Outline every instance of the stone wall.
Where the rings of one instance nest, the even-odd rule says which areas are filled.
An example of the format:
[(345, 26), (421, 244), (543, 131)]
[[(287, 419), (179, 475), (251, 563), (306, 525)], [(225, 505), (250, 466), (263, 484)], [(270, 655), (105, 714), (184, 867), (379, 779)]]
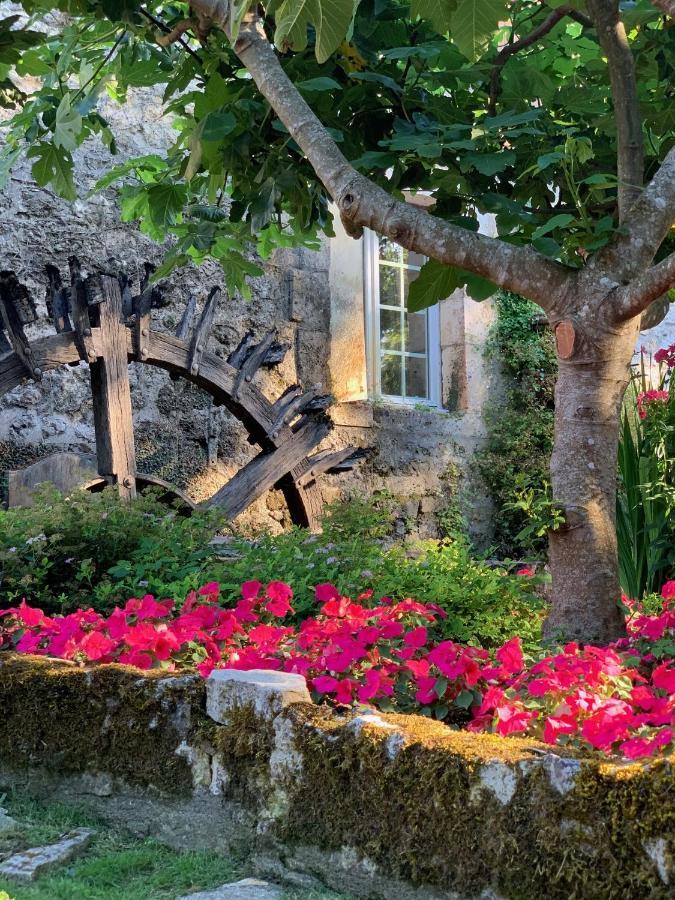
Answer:
[(662, 900), (672, 895), (675, 836), (675, 787), (671, 765), (665, 760), (647, 765), (610, 763), (555, 753), (535, 740), (463, 733), (422, 717), (341, 711), (312, 705), (303, 677), (267, 671), (217, 670), (206, 683), (193, 675), (167, 676), (109, 664), (85, 670), (64, 662), (4, 653), (0, 655), (0, 707), (4, 712), (0, 743), (0, 790), (17, 785), (40, 796), (91, 807), (101, 816), (179, 847), (205, 847), (248, 854), (257, 873), (291, 884), (318, 887), (322, 884), (359, 896), (389, 900), (458, 900), (468, 898), (607, 900), (626, 897)]

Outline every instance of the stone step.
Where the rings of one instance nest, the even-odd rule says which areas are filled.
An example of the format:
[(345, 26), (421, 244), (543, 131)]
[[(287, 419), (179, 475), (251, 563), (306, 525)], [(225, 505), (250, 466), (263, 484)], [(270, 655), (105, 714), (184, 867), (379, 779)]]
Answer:
[(77, 828), (62, 837), (58, 842), (48, 845), (31, 849), (12, 855), (0, 864), (0, 876), (19, 882), (28, 883), (32, 882), (50, 870), (71, 860), (87, 847), (96, 833), (94, 829), (84, 828)]
[(252, 878), (248, 878), (235, 882), (225, 884), (212, 890), (185, 895), (177, 900), (277, 900), (283, 895), (283, 888), (268, 882)]

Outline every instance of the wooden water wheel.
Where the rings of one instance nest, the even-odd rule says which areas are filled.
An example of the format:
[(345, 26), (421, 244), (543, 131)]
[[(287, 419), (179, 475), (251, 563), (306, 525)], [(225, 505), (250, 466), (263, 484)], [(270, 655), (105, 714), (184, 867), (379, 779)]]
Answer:
[(333, 427), (327, 412), (331, 399), (316, 387), (304, 391), (298, 384), (290, 387), (274, 402), (269, 401), (253, 382), (259, 369), (279, 364), (289, 347), (279, 343), (274, 330), (258, 341), (249, 332), (225, 361), (206, 348), (220, 292), (218, 287), (211, 291), (196, 322), (196, 302), (190, 298), (175, 335), (152, 330), (151, 311), (157, 288), (150, 286), (151, 267), (146, 264), (146, 277), (135, 297), (127, 279), (104, 274), (85, 277), (75, 256), (69, 259), (71, 283), (64, 286), (57, 267), (48, 266), (47, 304), (57, 333), (29, 342), (23, 327), (36, 320), (35, 306), (27, 289), (11, 271), (0, 272), (0, 397), (28, 378), (40, 381), (45, 371), (86, 361), (90, 369), (98, 473), (125, 498), (134, 498), (138, 480), (154, 482), (166, 488), (166, 482), (137, 473), (136, 466), (128, 362), (133, 361), (164, 369), (174, 378), (183, 377), (210, 394), (215, 405), (225, 406), (247, 430), (250, 442), (259, 446), (260, 451), (203, 505), (219, 507), (228, 519), (233, 519), (275, 485), (284, 492), (293, 523), (317, 529), (322, 509), (321, 493), (317, 481), (321, 475), (350, 469), (365, 452), (354, 448), (311, 453)]

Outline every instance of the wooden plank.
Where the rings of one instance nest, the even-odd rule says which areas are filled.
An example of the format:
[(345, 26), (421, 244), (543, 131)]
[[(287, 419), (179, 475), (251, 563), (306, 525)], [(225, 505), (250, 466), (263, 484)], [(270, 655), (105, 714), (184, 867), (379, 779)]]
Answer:
[(252, 381), (253, 377), (258, 369), (263, 363), (270, 349), (275, 342), (277, 333), (274, 328), (255, 346), (243, 363), (239, 366), (239, 370), (235, 382), (233, 395), (235, 400), (238, 399), (238, 395), (241, 391), (243, 385)]
[(192, 329), (196, 313), (196, 297), (191, 293), (175, 333), (177, 338), (181, 340), (187, 340)]
[(210, 292), (190, 342), (190, 346), (188, 362), (188, 370), (192, 376), (198, 376), (202, 357), (205, 352), (213, 323), (218, 299), (221, 289), (215, 286)]
[[(342, 467), (348, 469), (355, 465), (357, 461), (365, 455), (365, 450), (362, 455), (355, 447), (350, 447), (337, 451), (323, 451), (308, 458), (309, 468), (297, 481), (301, 486), (315, 480), (321, 475), (331, 470), (337, 470)], [(345, 465), (353, 456), (354, 458), (352, 465)]]
[(301, 461), (330, 431), (331, 423), (326, 417), (317, 417), (308, 422), (302, 430), (295, 433), (283, 444), (271, 452), (264, 452), (258, 455), (245, 466), (204, 505), (208, 507), (220, 507), (228, 518), (234, 519), (264, 493), (271, 488)]
[(99, 307), (99, 339), (100, 359), (90, 365), (96, 443), (99, 475), (113, 479), (122, 498), (133, 498), (136, 494), (136, 471), (131, 398), (128, 375), (127, 335), (122, 316), (123, 300), (117, 279), (109, 276), (88, 280), (88, 286), (101, 295), (102, 302)]
[[(51, 335), (31, 342), (31, 348), (36, 365), (44, 372), (68, 364), (79, 362), (79, 356), (73, 333), (59, 335)], [(23, 382), (25, 378), (26, 371), (23, 363), (14, 351), (0, 357), (0, 397)]]
[[(267, 448), (284, 443), (291, 431), (285, 425), (276, 439), (270, 439), (273, 422), (272, 405), (255, 385), (247, 383), (242, 385), (238, 399), (234, 400), (234, 384), (237, 373), (229, 364), (209, 351), (203, 351), (198, 375), (191, 375), (187, 367), (189, 356), (189, 347), (175, 336), (161, 332), (151, 332), (149, 354), (146, 363), (156, 366), (176, 375), (185, 377), (212, 395), (217, 403), (224, 405), (242, 422), (256, 442)], [(129, 353), (133, 359), (133, 347), (129, 336)]]
[(20, 284), (14, 272), (4, 271), (0, 273), (0, 321), (10, 343), (25, 369), (24, 373), (39, 381), (42, 377), (42, 370), (36, 362), (23, 327), (22, 314), (22, 307), (30, 301), (27, 290), (24, 285)]
[(70, 298), (70, 290), (63, 285), (60, 272), (56, 266), (48, 264), (46, 270), (48, 281), (46, 292), (46, 304), (54, 325), (56, 332), (60, 333), (72, 331), (72, 327), (69, 316)]
[(73, 326), (75, 334), (75, 343), (78, 348), (81, 359), (91, 364), (95, 363), (97, 358), (92, 341), (92, 329), (89, 314), (89, 300), (84, 282), (81, 276), (79, 259), (72, 255), (69, 259), (69, 265), (71, 277), (70, 303)]
[(135, 353), (138, 360), (142, 361), (147, 360), (151, 326), (152, 289), (146, 288), (140, 295), (134, 298), (134, 307), (133, 311), (135, 316), (134, 327), (134, 337)]

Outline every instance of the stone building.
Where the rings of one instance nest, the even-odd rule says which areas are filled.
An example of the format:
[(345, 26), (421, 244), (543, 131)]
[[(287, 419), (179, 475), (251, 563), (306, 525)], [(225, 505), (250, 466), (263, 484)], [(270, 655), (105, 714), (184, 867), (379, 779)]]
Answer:
[[(217, 311), (212, 340), (224, 357), (248, 329), (261, 335), (273, 326), (291, 349), (280, 367), (256, 377), (269, 397), (278, 396), (290, 383), (320, 384), (336, 398), (331, 413), (335, 426), (325, 445), (371, 447), (370, 457), (353, 472), (323, 481), (326, 501), (355, 492), (387, 491), (399, 500), (406, 528), (424, 534), (436, 534), (438, 516), (459, 490), (474, 535), (489, 537), (489, 504), (471, 474), (470, 457), (484, 438), (483, 410), (498, 381), (483, 348), (494, 313), (492, 302), (475, 303), (461, 290), (425, 313), (410, 315), (404, 310), (407, 288), (423, 261), (368, 233), (357, 242), (347, 236), (336, 221), (336, 238), (324, 241), (321, 251), (281, 250), (266, 264), (264, 276), (252, 279), (253, 298), (226, 297)], [(33, 183), (27, 163), (17, 166), (3, 196), (4, 213), (0, 222), (0, 268), (14, 270), (38, 302), (39, 322), (27, 329), (32, 337), (51, 331), (44, 302), (45, 266), (54, 262), (66, 275), (68, 255), (77, 254), (86, 270), (122, 270), (139, 282), (145, 260), (158, 264), (165, 250), (121, 220), (113, 189), (87, 198), (87, 191), (111, 163), (107, 151), (94, 140), (82, 147), (76, 162), (80, 200), (71, 205)], [(186, 382), (172, 381), (164, 373), (132, 363), (131, 379), (138, 466), (179, 485), (198, 501), (212, 495), (254, 452), (239, 424), (212, 406), (208, 397)], [(29, 381), (0, 400), (0, 474), (60, 449), (93, 451), (93, 427), (87, 368), (83, 365), (47, 373), (39, 386)], [(140, 89), (124, 108), (109, 103), (104, 112), (112, 125), (122, 157), (165, 150), (173, 138), (156, 92)], [(175, 272), (163, 286), (163, 305), (153, 313), (153, 327), (174, 330), (190, 293), (203, 300), (211, 286), (222, 283), (222, 274), (215, 262)], [(271, 491), (240, 517), (242, 524), (283, 528), (290, 521), (280, 492)]]

